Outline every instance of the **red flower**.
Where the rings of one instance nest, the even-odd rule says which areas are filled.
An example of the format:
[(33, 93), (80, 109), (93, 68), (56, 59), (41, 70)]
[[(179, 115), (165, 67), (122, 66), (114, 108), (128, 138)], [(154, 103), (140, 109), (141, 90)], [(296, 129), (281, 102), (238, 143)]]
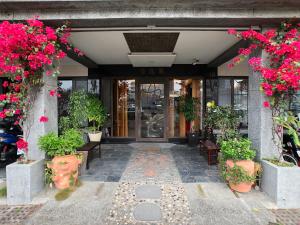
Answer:
[(18, 149), (28, 150), (28, 143), (23, 139), (19, 139), (16, 143)]
[(234, 29), (228, 29), (228, 32), (227, 30), (228, 34), (232, 35), (236, 35), (237, 33), (238, 32)]
[(2, 85), (4, 88), (8, 87), (9, 85), (8, 81), (4, 81)]
[(5, 117), (6, 119), (6, 113), (3, 111), (1, 111), (0, 114), (0, 118), (4, 119)]
[(1, 94), (0, 97), (0, 101), (2, 101), (6, 100), (7, 97), (6, 94)]
[(270, 107), (270, 103), (267, 101), (265, 101), (264, 100), (263, 105), (265, 108), (269, 108)]
[(39, 121), (43, 123), (48, 122), (48, 117), (44, 116), (41, 116), (39, 120)]
[(56, 89), (53, 89), (49, 91), (49, 95), (51, 96), (55, 96), (56, 93)]

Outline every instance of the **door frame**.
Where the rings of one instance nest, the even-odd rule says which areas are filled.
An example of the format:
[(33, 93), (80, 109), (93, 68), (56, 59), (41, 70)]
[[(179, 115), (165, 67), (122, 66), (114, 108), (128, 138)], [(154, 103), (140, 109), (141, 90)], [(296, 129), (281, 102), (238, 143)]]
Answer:
[[(168, 130), (169, 117), (168, 113), (169, 105), (169, 79), (167, 78), (163, 78), (154, 77), (150, 78), (137, 78), (135, 81), (136, 106), (135, 115), (136, 120), (135, 121), (135, 127), (136, 127), (135, 131), (136, 139), (137, 141), (146, 142), (166, 142), (168, 139)], [(141, 88), (141, 84), (163, 84), (164, 86), (164, 137), (162, 138), (152, 138), (154, 137), (145, 138), (141, 137)]]

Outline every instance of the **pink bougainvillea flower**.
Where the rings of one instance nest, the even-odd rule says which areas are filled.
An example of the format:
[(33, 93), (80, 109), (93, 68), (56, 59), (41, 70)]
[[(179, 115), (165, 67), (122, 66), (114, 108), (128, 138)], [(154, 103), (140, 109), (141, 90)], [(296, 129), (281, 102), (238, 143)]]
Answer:
[(20, 115), (21, 111), (20, 109), (16, 109), (14, 113), (16, 115)]
[(41, 116), (39, 120), (39, 121), (43, 123), (48, 122), (48, 117), (44, 116)]
[(237, 33), (238, 32), (234, 29), (228, 29), (228, 34), (232, 35), (236, 35)]
[(9, 82), (8, 81), (4, 81), (2, 85), (4, 88), (8, 87), (9, 86)]
[(2, 101), (6, 100), (7, 97), (6, 94), (1, 94), (0, 97), (0, 101)]
[(0, 118), (4, 119), (5, 117), (6, 119), (6, 113), (4, 111), (0, 111)]
[(49, 95), (51, 96), (55, 96), (56, 93), (56, 89), (53, 89), (49, 91)]
[(267, 101), (265, 101), (264, 100), (263, 105), (265, 108), (269, 108), (270, 107), (270, 103)]
[(23, 139), (19, 139), (16, 143), (18, 149), (28, 150), (28, 143)]

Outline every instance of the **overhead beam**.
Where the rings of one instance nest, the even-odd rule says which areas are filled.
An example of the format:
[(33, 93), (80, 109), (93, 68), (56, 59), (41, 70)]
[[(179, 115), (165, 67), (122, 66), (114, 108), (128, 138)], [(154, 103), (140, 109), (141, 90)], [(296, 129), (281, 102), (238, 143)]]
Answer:
[(217, 67), (227, 62), (233, 58), (238, 55), (238, 52), (240, 48), (246, 48), (249, 46), (250, 42), (245, 40), (241, 40), (235, 44), (228, 49), (220, 55), (218, 56), (209, 63), (208, 62), (208, 67)]
[(88, 57), (84, 55), (82, 56), (80, 56), (72, 50), (68, 50), (64, 47), (62, 47), (62, 50), (66, 53), (68, 57), (81, 64), (88, 68), (98, 68), (98, 64), (92, 60)]

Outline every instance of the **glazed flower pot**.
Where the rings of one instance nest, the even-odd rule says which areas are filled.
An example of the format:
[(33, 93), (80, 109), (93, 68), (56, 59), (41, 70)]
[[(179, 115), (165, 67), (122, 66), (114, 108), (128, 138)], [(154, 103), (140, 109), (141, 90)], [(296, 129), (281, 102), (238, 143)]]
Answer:
[(101, 130), (100, 132), (94, 133), (88, 133), (89, 138), (90, 142), (100, 142), (101, 140), (102, 134)]
[[(231, 160), (227, 160), (226, 162), (226, 166), (230, 168), (233, 168), (235, 164), (236, 165), (241, 167), (249, 174), (247, 175), (253, 176), (255, 171), (255, 165), (254, 161), (250, 160), (242, 160), (234, 162)], [(229, 185), (232, 190), (243, 193), (251, 191), (252, 185), (254, 183), (250, 182), (244, 182), (236, 184), (229, 182)]]
[(62, 189), (66, 189), (70, 187), (75, 185), (78, 179), (78, 166), (80, 165), (81, 161), (76, 155), (66, 155), (64, 156), (57, 156), (52, 159), (51, 163), (47, 164), (48, 168), (52, 169), (53, 175), (52, 179), (54, 183), (56, 188), (62, 190)]
[(188, 145), (191, 147), (195, 147), (197, 146), (199, 141), (198, 142), (199, 134), (195, 132), (191, 132), (189, 133), (188, 134)]

